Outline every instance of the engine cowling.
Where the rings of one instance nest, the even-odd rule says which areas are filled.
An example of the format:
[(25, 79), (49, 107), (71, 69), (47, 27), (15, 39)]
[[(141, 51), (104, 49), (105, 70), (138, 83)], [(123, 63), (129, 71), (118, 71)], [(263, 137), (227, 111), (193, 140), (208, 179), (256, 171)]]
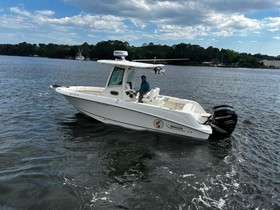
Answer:
[(207, 123), (211, 126), (213, 131), (211, 136), (209, 137), (212, 138), (218, 138), (222, 139), (226, 138), (231, 135), (235, 128), (237, 123), (237, 115), (233, 107), (228, 105), (221, 105), (213, 107), (213, 111)]

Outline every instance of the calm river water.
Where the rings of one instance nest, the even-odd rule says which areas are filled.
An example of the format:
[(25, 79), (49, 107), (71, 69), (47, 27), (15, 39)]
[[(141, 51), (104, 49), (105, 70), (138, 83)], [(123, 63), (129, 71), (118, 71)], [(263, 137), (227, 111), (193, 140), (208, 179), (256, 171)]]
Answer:
[(259, 69), (188, 67), (167, 66), (165, 75), (158, 76), (150, 72), (145, 72), (152, 87), (161, 87), (161, 94), (197, 100), (209, 113), (214, 105), (227, 104), (234, 106), (239, 116), (236, 129), (230, 138), (222, 142), (210, 142), (198, 143), (185, 139), (146, 132), (139, 132), (104, 124), (79, 114), (64, 98), (48, 87), (50, 84), (57, 83), (63, 85), (86, 85), (103, 86), (107, 79), (109, 71), (103, 66), (95, 62), (87, 62), (38, 58), (0, 56), (0, 209), (150, 209), (179, 209), (280, 209), (280, 70)]

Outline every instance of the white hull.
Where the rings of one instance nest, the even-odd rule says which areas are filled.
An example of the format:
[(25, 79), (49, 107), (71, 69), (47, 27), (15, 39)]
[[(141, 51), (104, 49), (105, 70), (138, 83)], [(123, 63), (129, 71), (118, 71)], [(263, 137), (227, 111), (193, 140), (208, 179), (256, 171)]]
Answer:
[(77, 60), (84, 61), (85, 59), (85, 57), (81, 55), (79, 55), (74, 58)]
[[(162, 133), (176, 135), (204, 140), (208, 139), (212, 131), (210, 125), (203, 125), (197, 122), (197, 120), (192, 112), (189, 113), (180, 111), (173, 110), (169, 108), (152, 105), (144, 103), (131, 102), (118, 99), (113, 99), (109, 97), (84, 93), (80, 91), (75, 91), (76, 87), (70, 88), (63, 87), (55, 89), (59, 92), (64, 95), (69, 102), (80, 112), (95, 119), (104, 123), (122, 126), (130, 129), (141, 130), (147, 130)], [(84, 88), (91, 88), (89, 87), (81, 87)]]

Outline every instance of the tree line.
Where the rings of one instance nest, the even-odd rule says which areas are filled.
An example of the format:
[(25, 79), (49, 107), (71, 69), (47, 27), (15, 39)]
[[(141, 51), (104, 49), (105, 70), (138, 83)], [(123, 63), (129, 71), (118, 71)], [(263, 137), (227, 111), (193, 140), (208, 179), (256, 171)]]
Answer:
[(143, 59), (172, 59), (185, 58), (182, 60), (170, 60), (166, 62), (167, 64), (182, 65), (218, 65), (242, 67), (251, 67), (255, 68), (259, 67), (263, 67), (263, 65), (260, 61), (265, 59), (270, 60), (279, 60), (280, 56), (275, 57), (266, 55), (256, 54), (240, 53), (227, 49), (219, 49), (211, 46), (206, 49), (198, 45), (195, 45), (182, 43), (170, 46), (166, 45), (158, 45), (151, 43), (146, 43), (139, 47), (130, 46), (128, 42), (124, 42), (116, 40), (100, 41), (95, 45), (90, 45), (86, 42), (81, 45), (62, 45), (50, 43), (48, 44), (32, 44), (24, 42), (17, 44), (0, 44), (0, 55), (25, 56), (35, 56), (52, 58), (71, 59), (75, 59), (78, 51), (81, 50), (84, 57), (88, 60), (109, 59), (113, 58), (113, 50), (125, 50), (129, 52), (128, 60)]

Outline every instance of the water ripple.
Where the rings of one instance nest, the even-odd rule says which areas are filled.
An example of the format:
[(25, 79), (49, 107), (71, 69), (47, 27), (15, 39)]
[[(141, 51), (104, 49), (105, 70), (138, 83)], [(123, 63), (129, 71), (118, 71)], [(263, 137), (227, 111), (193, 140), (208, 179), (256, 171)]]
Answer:
[[(79, 62), (63, 60), (36, 58), (10, 57), (0, 56), (0, 88), (4, 90), (0, 96), (1, 131), (0, 136), (0, 208), (5, 209), (181, 209), (278, 209), (280, 205), (280, 161), (280, 129), (277, 117), (280, 113), (279, 81), (280, 74), (277, 70), (186, 67), (169, 66), (164, 76), (155, 77), (151, 71), (146, 73), (151, 85), (161, 87), (162, 94), (197, 100), (209, 112), (214, 105), (225, 104), (233, 105), (238, 113), (238, 124), (232, 136), (224, 141), (199, 143), (186, 139), (146, 132), (139, 132), (103, 124), (78, 113), (66, 100), (49, 88), (50, 83), (82, 85), (104, 85), (108, 71), (94, 62)], [(170, 82), (176, 83), (176, 88), (169, 86)]]

